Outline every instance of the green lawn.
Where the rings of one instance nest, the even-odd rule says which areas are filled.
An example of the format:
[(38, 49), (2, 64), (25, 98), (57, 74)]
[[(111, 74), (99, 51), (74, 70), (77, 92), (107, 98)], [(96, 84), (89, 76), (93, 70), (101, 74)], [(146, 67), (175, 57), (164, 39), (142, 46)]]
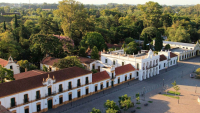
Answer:
[[(169, 91), (166, 93), (175, 94), (175, 91)], [(176, 95), (180, 95), (180, 92), (176, 92)]]
[(163, 94), (165, 96), (172, 97), (170, 98), (180, 99), (178, 98), (180, 97), (171, 95)]

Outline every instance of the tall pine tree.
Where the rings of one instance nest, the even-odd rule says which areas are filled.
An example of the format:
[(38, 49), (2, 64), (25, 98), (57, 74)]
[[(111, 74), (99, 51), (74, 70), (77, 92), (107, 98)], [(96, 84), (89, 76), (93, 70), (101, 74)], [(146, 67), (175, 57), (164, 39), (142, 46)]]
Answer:
[(148, 41), (147, 34), (145, 32), (144, 39), (143, 48), (144, 50), (148, 50), (148, 45), (147, 47)]
[(15, 28), (19, 27), (18, 24), (17, 19), (17, 15), (15, 13), (15, 27), (14, 25)]
[(161, 50), (163, 46), (163, 42), (160, 32), (157, 32), (155, 42), (155, 51), (160, 51)]
[(6, 25), (4, 20), (4, 29), (6, 32)]

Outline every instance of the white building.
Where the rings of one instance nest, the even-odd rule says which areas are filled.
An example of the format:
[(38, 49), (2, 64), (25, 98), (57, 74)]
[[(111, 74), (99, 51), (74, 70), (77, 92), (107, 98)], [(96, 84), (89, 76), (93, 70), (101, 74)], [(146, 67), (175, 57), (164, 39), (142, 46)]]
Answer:
[(124, 54), (124, 49), (110, 52), (102, 52), (101, 55), (101, 62), (104, 64), (117, 67), (122, 66), (127, 64), (131, 64), (137, 71), (136, 70), (136, 74), (140, 81), (144, 80), (142, 79), (148, 79), (146, 78), (152, 77), (158, 74), (159, 74), (159, 66), (158, 68), (159, 58), (160, 58), (159, 55), (153, 53), (153, 52), (151, 49), (147, 54), (146, 51), (141, 51), (143, 52), (136, 55), (130, 55)]
[[(9, 110), (13, 113), (29, 113), (44, 112), (52, 108), (56, 108), (61, 105), (80, 99), (95, 93), (111, 87), (125, 82), (138, 77), (135, 74), (135, 68), (130, 64), (115, 68), (113, 67), (111, 68), (107, 67), (101, 68), (101, 72), (92, 74), (92, 72), (81, 68), (75, 67), (68, 68), (61, 70), (56, 71), (42, 74), (39, 75), (31, 74), (24, 79), (24, 72), (20, 79), (6, 83), (0, 84), (0, 102), (5, 108)], [(22, 75), (17, 75), (20, 76)]]
[(7, 59), (9, 60), (5, 60), (0, 58), (0, 65), (5, 68), (8, 69), (12, 70), (13, 72), (13, 74), (16, 74), (20, 73), (20, 69), (19, 65), (14, 62), (12, 57), (11, 56)]
[(171, 48), (170, 52), (171, 51), (177, 55), (178, 55), (178, 61), (183, 60), (194, 57), (198, 55), (200, 55), (199, 50), (200, 52), (200, 46), (198, 42), (198, 40), (196, 44), (184, 43), (179, 42), (163, 41), (163, 46), (167, 45), (168, 44), (169, 44)]

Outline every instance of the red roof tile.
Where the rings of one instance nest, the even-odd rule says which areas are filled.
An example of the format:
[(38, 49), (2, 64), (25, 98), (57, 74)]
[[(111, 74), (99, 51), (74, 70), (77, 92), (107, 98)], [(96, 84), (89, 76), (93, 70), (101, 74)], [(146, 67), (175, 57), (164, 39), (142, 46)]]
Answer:
[(92, 82), (95, 83), (103, 80), (108, 79), (110, 78), (109, 74), (105, 71), (101, 71), (103, 72), (100, 72), (92, 74)]
[(0, 113), (11, 113), (11, 111), (10, 111), (0, 104)]
[(51, 57), (47, 56), (49, 57), (45, 57), (40, 63), (53, 66), (53, 64), (59, 62), (57, 61), (61, 59), (57, 58)]
[(58, 82), (65, 80), (70, 79), (84, 75), (92, 73), (93, 72), (77, 67), (71, 67), (69, 68), (64, 69), (57, 71), (51, 72), (39, 75), (40, 76), (35, 76), (26, 78), (13, 81), (0, 84), (0, 98), (5, 96), (21, 92), (31, 89), (33, 89), (38, 87), (42, 87), (43, 86), (42, 81), (43, 83), (43, 77), (45, 80), (48, 76), (49, 73), (50, 78), (53, 78), (53, 75), (55, 78), (57, 83)]
[(126, 73), (126, 72), (135, 71), (135, 68), (130, 64), (129, 64), (115, 68), (115, 72), (116, 76)]
[(177, 55), (172, 52), (170, 52), (170, 58), (177, 57), (179, 55)]
[(46, 72), (39, 70), (32, 70), (30, 71), (29, 71), (17, 74), (14, 75), (15, 80), (23, 79), (26, 78), (39, 75), (46, 73)]
[(8, 63), (8, 61), (0, 58), (0, 65), (3, 67), (7, 65)]
[(160, 54), (160, 60), (158, 61), (162, 61), (167, 60), (166, 56), (162, 54), (161, 56)]
[(167, 57), (166, 56), (162, 54), (161, 56), (160, 54), (160, 61), (167, 60)]
[(83, 63), (89, 64), (95, 61), (95, 59), (92, 59), (84, 57), (79, 57), (79, 58), (82, 64)]
[(110, 48), (121, 48), (122, 46), (123, 45), (114, 44), (106, 43), (107, 47)]

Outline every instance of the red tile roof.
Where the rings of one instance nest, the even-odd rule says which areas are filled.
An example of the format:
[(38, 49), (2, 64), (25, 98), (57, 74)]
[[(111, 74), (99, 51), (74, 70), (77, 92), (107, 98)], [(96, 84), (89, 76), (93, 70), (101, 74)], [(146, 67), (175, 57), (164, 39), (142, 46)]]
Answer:
[(172, 52), (170, 52), (170, 58), (177, 57), (179, 55), (177, 55)]
[(160, 58), (159, 61), (163, 61), (168, 59), (167, 58), (166, 56), (162, 54), (161, 56), (160, 54)]
[(40, 63), (53, 66), (53, 64), (58, 62), (60, 59), (58, 58), (51, 57), (47, 56), (49, 57), (45, 57)]
[(83, 63), (89, 64), (95, 61), (95, 59), (92, 59), (84, 57), (79, 57), (79, 58), (82, 64)]
[(114, 44), (106, 43), (107, 47), (110, 48), (121, 48), (122, 46), (123, 45)]
[(93, 72), (77, 67), (71, 67), (69, 68), (64, 69), (57, 71), (51, 72), (39, 75), (40, 76), (35, 76), (26, 78), (13, 81), (0, 84), (0, 98), (9, 95), (14, 94), (28, 90), (43, 86), (42, 81), (43, 83), (43, 77), (45, 80), (48, 76), (49, 73), (50, 78), (53, 78), (53, 75), (55, 78), (57, 83), (58, 82), (65, 80), (70, 79), (84, 75), (92, 73)]
[(11, 113), (11, 111), (10, 111), (0, 104), (0, 113)]
[(7, 65), (8, 63), (8, 61), (0, 58), (0, 65), (3, 67)]
[(95, 83), (103, 80), (108, 79), (110, 78), (109, 74), (105, 71), (101, 71), (103, 72), (100, 72), (92, 74), (92, 82)]
[(26, 78), (35, 76), (40, 75), (46, 73), (46, 72), (39, 70), (33, 70), (29, 71), (17, 74), (14, 75), (15, 80), (23, 79)]
[(126, 73), (131, 71), (135, 71), (135, 68), (130, 64), (129, 64), (115, 68), (115, 72), (116, 76)]

